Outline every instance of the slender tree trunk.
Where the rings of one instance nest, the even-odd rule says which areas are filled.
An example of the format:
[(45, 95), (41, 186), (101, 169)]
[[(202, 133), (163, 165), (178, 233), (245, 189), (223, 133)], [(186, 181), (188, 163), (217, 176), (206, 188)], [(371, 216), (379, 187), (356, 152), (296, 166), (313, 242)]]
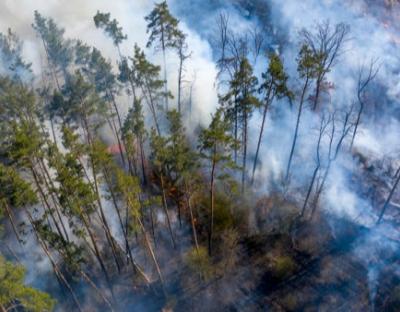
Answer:
[(164, 285), (165, 285), (162, 273), (158, 263), (157, 258), (154, 251), (152, 247), (149, 238), (148, 240), (148, 235), (142, 222), (139, 217), (137, 220), (141, 229), (142, 233), (144, 237), (146, 246), (151, 256), (153, 262), (156, 268), (157, 273), (162, 284), (163, 290), (165, 294), (165, 290)]
[(309, 77), (307, 76), (303, 89), (299, 106), (297, 118), (295, 131), (292, 144), (286, 171), (286, 183), (289, 179), (290, 169), (295, 148), (297, 140), (299, 128), (300, 120), (302, 112), (305, 96), (309, 81)]
[(313, 208), (311, 214), (311, 218), (313, 218), (315, 212), (319, 202), (320, 195), (321, 195), (329, 173), (331, 166), (332, 161), (330, 159), (327, 168), (325, 172), (320, 186), (317, 191), (313, 205)]
[[(101, 202), (101, 198), (98, 186), (97, 173), (93, 159), (94, 158), (89, 154), (90, 160), (91, 168), (93, 176), (94, 190), (101, 217), (101, 224), (104, 229), (109, 246), (110, 245), (115, 262), (119, 273), (120, 273), (121, 269), (118, 259), (117, 254), (117, 249), (115, 245), (115, 241), (112, 235), (111, 231), (104, 213), (103, 207)], [(81, 114), (83, 115), (83, 127), (86, 132), (87, 143), (91, 148), (93, 152), (93, 141), (91, 137), (90, 131), (87, 119), (85, 114)], [(89, 184), (91, 184), (90, 181), (89, 179)]]
[(199, 248), (197, 236), (197, 233), (193, 214), (193, 210), (191, 204), (191, 196), (188, 189), (187, 183), (185, 180), (185, 190), (186, 188), (185, 195), (187, 204), (190, 216), (191, 225), (192, 229), (193, 237), (195, 244), (196, 249), (198, 252)]
[(176, 248), (176, 245), (173, 233), (169, 216), (168, 211), (167, 201), (165, 192), (164, 181), (162, 173), (160, 171), (160, 178), (162, 194), (162, 201), (164, 212), (166, 216), (168, 227), (173, 245), (174, 248)]
[(242, 177), (242, 194), (244, 193), (246, 185), (246, 175), (247, 155), (247, 151), (248, 131), (248, 117), (246, 111), (244, 114), (244, 121), (243, 140), (243, 148), (244, 148), (243, 152)]
[(318, 77), (316, 81), (316, 89), (315, 96), (313, 102), (313, 110), (315, 111), (317, 108), (319, 100), (321, 85), (323, 77), (320, 75), (318, 75)]
[(168, 90), (167, 73), (166, 56), (164, 44), (163, 45), (162, 51), (163, 53), (164, 71), (164, 83), (165, 101), (166, 109), (167, 113), (169, 111), (168, 96)]
[(216, 162), (215, 158), (216, 152), (216, 145), (214, 145), (213, 155), (212, 166), (211, 174), (210, 189), (210, 216), (208, 244), (208, 252), (210, 256), (212, 252), (213, 227), (214, 219), (214, 182), (215, 176)]
[(157, 243), (156, 244), (155, 231), (155, 225), (153, 213), (153, 207), (150, 207), (149, 212), (150, 212), (151, 228), (153, 240), (155, 247)]
[(17, 227), (15, 223), (14, 219), (12, 215), (12, 212), (6, 200), (5, 199), (1, 202), (3, 202), (3, 206), (6, 213), (12, 226), (13, 231), (19, 243), (22, 244), (22, 241), (18, 232)]
[(112, 103), (117, 116), (118, 123), (119, 129), (119, 135), (117, 135), (118, 142), (119, 146), (119, 149), (122, 161), (125, 167), (125, 165), (124, 148), (126, 145), (121, 135), (121, 130), (123, 126), (121, 117), (113, 92), (109, 91), (109, 94), (112, 100)]
[(183, 64), (183, 60), (184, 59), (180, 58), (179, 70), (178, 75), (178, 100), (177, 98), (178, 106), (178, 112), (180, 113), (182, 112), (181, 105), (181, 101), (182, 77)]
[[(234, 110), (235, 117), (234, 124), (235, 122), (234, 129), (234, 135), (236, 143), (238, 140), (238, 107), (236, 95), (235, 96), (234, 101), (235, 105)], [(238, 151), (235, 147), (234, 152), (234, 161), (237, 165)]]
[(57, 137), (55, 131), (54, 119), (52, 118), (50, 118), (50, 124), (52, 133), (53, 141), (56, 146), (58, 146), (58, 142)]
[(71, 294), (73, 300), (77, 307), (80, 312), (82, 312), (82, 309), (79, 302), (78, 298), (77, 298), (75, 293), (69, 283), (64, 276), (51, 256), (51, 255), (45, 243), (40, 237), (37, 232), (32, 216), (29, 211), (25, 208), (28, 218), (38, 241), (49, 260), (58, 279), (62, 281), (62, 282)]
[(179, 227), (182, 228), (182, 224), (181, 211), (181, 204), (179, 198), (178, 198), (176, 202), (177, 206), (178, 218), (179, 223)]
[[(390, 202), (392, 197), (393, 196), (398, 185), (400, 180), (400, 174), (399, 174), (385, 202), (380, 213), (379, 217), (377, 221), (377, 223), (378, 225), (381, 221)], [(399, 169), (400, 171), (400, 168)]]
[(141, 275), (144, 279), (147, 284), (150, 282), (145, 274), (138, 264), (134, 261), (132, 252), (129, 243), (126, 230), (124, 228), (122, 217), (119, 210), (117, 203), (116, 197), (112, 189), (111, 182), (108, 174), (106, 170), (105, 172), (105, 176), (106, 182), (109, 186), (109, 188), (114, 207), (116, 211), (123, 235), (125, 241), (126, 251), (126, 252), (129, 256), (129, 260), (133, 270)]
[(314, 170), (312, 177), (311, 182), (308, 189), (307, 193), (302, 209), (301, 213), (301, 217), (303, 217), (305, 213), (305, 212), (308, 202), (310, 196), (315, 182), (316, 177), (320, 167), (319, 163)]
[(47, 207), (47, 210), (55, 226), (59, 236), (63, 239), (63, 243), (65, 243), (66, 239), (65, 239), (63, 234), (56, 219), (55, 219), (53, 210), (50, 205), (47, 199), (47, 197), (44, 191), (40, 182), (40, 179), (33, 166), (33, 162), (31, 160), (31, 163), (30, 170), (34, 179), (35, 183), (36, 186), (43, 201), (45, 210)]
[(141, 136), (138, 138), (139, 140), (140, 153), (141, 161), (142, 172), (143, 180), (143, 184), (146, 185), (147, 185), (147, 181), (145, 169), (145, 158), (143, 144), (143, 140)]
[[(147, 82), (146, 83), (146, 90), (142, 87), (143, 94), (145, 95), (146, 99), (146, 101), (149, 107), (152, 114), (153, 119), (155, 124), (158, 135), (161, 135), (161, 133), (157, 117), (156, 108), (152, 94)], [(147, 97), (146, 95), (147, 93)]]
[(114, 311), (114, 310), (110, 301), (105, 297), (101, 291), (96, 285), (93, 281), (84, 271), (80, 270), (79, 271), (79, 272), (81, 275), (96, 292), (108, 306), (110, 309), (110, 311)]
[(84, 226), (89, 235), (92, 244), (94, 249), (95, 255), (100, 265), (101, 269), (102, 270), (106, 280), (106, 282), (109, 288), (113, 298), (114, 298), (114, 295), (112, 286), (110, 278), (108, 272), (101, 256), (100, 251), (96, 242), (95, 236), (90, 228), (89, 223), (86, 219), (86, 218), (83, 211), (82, 210), (79, 206), (81, 218), (84, 224)]
[(364, 105), (361, 101), (360, 103), (360, 107), (355, 124), (353, 133), (350, 145), (350, 151), (352, 150), (354, 142), (357, 132), (359, 124), (361, 120), (361, 116), (364, 108)]
[(47, 189), (48, 189), (54, 204), (55, 210), (59, 220), (67, 241), (69, 242), (69, 235), (63, 220), (62, 221), (62, 216), (57, 198), (55, 194), (54, 195), (55, 189), (56, 189), (49, 172), (42, 158), (41, 160), (40, 158), (39, 162), (44, 173), (43, 178), (45, 182)]

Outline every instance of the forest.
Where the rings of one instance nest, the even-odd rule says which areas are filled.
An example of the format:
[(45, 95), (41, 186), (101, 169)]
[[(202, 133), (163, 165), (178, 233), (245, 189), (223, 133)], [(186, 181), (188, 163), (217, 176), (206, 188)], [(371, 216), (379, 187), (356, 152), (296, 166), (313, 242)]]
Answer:
[(400, 83), (399, 33), (400, 3), (394, 1), (347, 0), (343, 1), (249, 0), (126, 1), (37, 1), (18, 0), (0, 3), (0, 203), (0, 312), (35, 311), (400, 311)]

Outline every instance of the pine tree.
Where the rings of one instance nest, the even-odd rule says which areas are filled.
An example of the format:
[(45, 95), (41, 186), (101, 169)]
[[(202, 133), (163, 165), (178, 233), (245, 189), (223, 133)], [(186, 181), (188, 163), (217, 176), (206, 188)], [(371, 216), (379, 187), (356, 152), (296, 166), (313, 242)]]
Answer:
[(13, 80), (28, 81), (32, 79), (32, 75), (31, 64), (24, 61), (22, 57), (22, 43), (16, 34), (9, 29), (6, 34), (0, 33), (0, 54), (2, 62), (2, 66), (0, 70), (0, 76), (6, 76)]
[(178, 112), (182, 114), (182, 86), (183, 82), (184, 66), (184, 62), (189, 58), (191, 54), (186, 50), (188, 50), (188, 46), (186, 42), (186, 35), (183, 34), (178, 40), (177, 42), (177, 46), (176, 48), (178, 53), (179, 59), (178, 80), (178, 96), (177, 100)]
[(304, 103), (306, 99), (306, 95), (310, 85), (313, 79), (315, 79), (319, 71), (319, 59), (324, 56), (316, 54), (311, 50), (309, 46), (303, 45), (300, 50), (297, 61), (298, 65), (297, 70), (300, 78), (304, 80), (300, 98), (299, 103), (296, 125), (290, 152), (287, 166), (286, 171), (286, 183), (289, 179), (289, 177), (292, 160), (294, 154), (298, 136), (300, 122)]
[(269, 64), (268, 68), (266, 72), (262, 74), (263, 82), (259, 90), (260, 93), (263, 93), (264, 97), (263, 102), (263, 111), (261, 127), (259, 135), (255, 157), (253, 167), (251, 184), (252, 183), (253, 185), (258, 158), (258, 157), (265, 125), (266, 117), (270, 106), (273, 102), (276, 97), (281, 98), (285, 96), (291, 98), (292, 94), (289, 90), (287, 86), (287, 80), (288, 78), (284, 70), (282, 62), (279, 56), (274, 53), (270, 53), (269, 58)]
[(157, 134), (153, 127), (150, 136), (150, 143), (151, 151), (150, 160), (152, 164), (154, 173), (157, 177), (160, 184), (162, 199), (161, 197), (162, 205), (163, 209), (166, 216), (168, 228), (170, 235), (173, 247), (176, 248), (175, 236), (173, 232), (169, 215), (168, 211), (167, 192), (167, 187), (165, 181), (165, 179), (168, 173), (169, 172), (167, 168), (170, 157), (169, 150), (167, 146), (168, 140), (164, 137)]
[(185, 130), (182, 124), (181, 115), (177, 110), (173, 109), (167, 113), (167, 118), (169, 126), (167, 141), (167, 147), (168, 159), (166, 162), (168, 166), (168, 175), (172, 186), (176, 195), (175, 199), (178, 209), (178, 218), (181, 226), (182, 223), (181, 212), (181, 203), (183, 198), (190, 196), (188, 193), (189, 177), (193, 179), (195, 178), (196, 170), (198, 166), (196, 153), (193, 152), (186, 137)]
[[(233, 78), (230, 82), (230, 88), (228, 93), (224, 96), (222, 100), (227, 102), (227, 117), (236, 123), (238, 117), (238, 121), (242, 129), (242, 146), (243, 150), (242, 173), (242, 192), (244, 191), (246, 182), (247, 149), (248, 143), (248, 123), (255, 108), (260, 107), (260, 102), (255, 96), (257, 89), (256, 89), (258, 82), (257, 78), (253, 74), (253, 70), (247, 58), (242, 58), (239, 67), (235, 73)], [(233, 103), (229, 100), (234, 98)], [(236, 124), (235, 126), (235, 132), (236, 130)]]
[(165, 84), (165, 82), (159, 79), (160, 67), (152, 64), (147, 60), (145, 55), (143, 51), (135, 44), (134, 52), (134, 56), (132, 60), (136, 75), (135, 74), (136, 80), (135, 81), (141, 90), (146, 102), (147, 103), (153, 118), (155, 126), (159, 135), (161, 134), (159, 123), (159, 118), (157, 112), (161, 107), (160, 102), (161, 98), (166, 97), (172, 97), (171, 93), (166, 93), (161, 90)]
[(38, 34), (42, 41), (46, 54), (47, 59), (50, 67), (52, 75), (58, 89), (61, 90), (61, 85), (59, 81), (59, 73), (61, 72), (66, 81), (68, 77), (68, 69), (73, 57), (73, 53), (70, 41), (64, 39), (64, 29), (58, 27), (54, 20), (51, 18), (44, 18), (38, 11), (34, 11), (34, 22), (32, 26)]
[(147, 27), (147, 33), (150, 33), (149, 38), (147, 43), (147, 47), (154, 46), (156, 50), (162, 49), (164, 64), (164, 76), (165, 98), (165, 107), (167, 111), (169, 110), (168, 105), (168, 90), (167, 77), (166, 54), (166, 50), (170, 48), (176, 48), (184, 35), (178, 28), (179, 21), (175, 17), (171, 15), (166, 1), (155, 4), (154, 8), (149, 15), (144, 18), (148, 22)]
[(224, 177), (223, 173), (228, 169), (235, 169), (236, 167), (231, 154), (232, 150), (238, 147), (238, 143), (230, 133), (231, 124), (227, 118), (223, 115), (223, 111), (220, 107), (212, 118), (211, 125), (207, 128), (202, 130), (199, 137), (199, 144), (200, 156), (209, 163), (211, 167), (210, 176), (209, 192), (210, 194), (210, 208), (208, 236), (208, 251), (210, 255), (212, 252), (213, 230), (214, 216), (215, 194), (215, 182), (218, 178), (222, 178)]
[[(147, 182), (145, 167), (145, 156), (144, 145), (147, 134), (145, 127), (141, 101), (135, 98), (134, 107), (129, 110), (124, 122), (122, 130), (123, 135), (125, 139), (126, 144), (130, 152), (128, 156), (133, 160), (130, 162), (134, 163), (133, 159), (137, 158), (134, 155), (136, 151), (135, 146), (137, 147), (137, 151), (139, 155), (140, 162), (142, 171), (142, 178), (143, 184), (146, 184)], [(131, 173), (133, 173), (131, 168)]]
[(97, 11), (97, 12), (93, 19), (95, 24), (96, 28), (100, 28), (103, 29), (106, 34), (113, 40), (113, 44), (117, 47), (119, 55), (122, 61), (122, 55), (120, 49), (120, 45), (123, 41), (127, 39), (127, 35), (123, 34), (122, 27), (120, 27), (118, 22), (115, 18), (111, 20), (110, 13), (104, 13)]
[(21, 309), (36, 312), (52, 311), (56, 303), (48, 294), (37, 290), (24, 284), (26, 270), (20, 265), (15, 265), (10, 262), (6, 261), (4, 257), (0, 255), (0, 311), (20, 310)]

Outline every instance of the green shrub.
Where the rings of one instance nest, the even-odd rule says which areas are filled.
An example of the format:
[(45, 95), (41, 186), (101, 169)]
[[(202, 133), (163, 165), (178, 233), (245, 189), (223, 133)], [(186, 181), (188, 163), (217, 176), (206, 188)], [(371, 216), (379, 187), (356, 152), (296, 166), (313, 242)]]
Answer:
[(296, 269), (296, 264), (294, 260), (289, 256), (284, 255), (286, 256), (277, 256), (277, 257), (273, 259), (272, 268), (272, 275), (278, 279), (283, 279), (293, 274)]
[(213, 268), (211, 260), (209, 256), (206, 248), (200, 245), (198, 249), (194, 247), (188, 251), (185, 257), (185, 261), (187, 265), (192, 272), (197, 273), (202, 280), (207, 280), (211, 278), (213, 274)]

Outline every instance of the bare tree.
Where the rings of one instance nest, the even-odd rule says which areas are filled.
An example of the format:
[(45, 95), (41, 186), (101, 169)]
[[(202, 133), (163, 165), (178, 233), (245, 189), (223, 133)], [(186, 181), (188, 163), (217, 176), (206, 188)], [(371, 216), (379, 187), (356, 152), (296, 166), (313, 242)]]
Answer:
[[(321, 183), (317, 186), (316, 192), (313, 203), (313, 206), (311, 214), (311, 218), (312, 218), (316, 210), (321, 195), (324, 189), (332, 165), (336, 160), (340, 152), (344, 142), (345, 138), (347, 137), (354, 125), (351, 121), (351, 116), (355, 105), (351, 105), (349, 111), (342, 113), (343, 117), (340, 116), (340, 111), (336, 111), (332, 114), (331, 121), (331, 130), (329, 134), (329, 139), (327, 157), (327, 163), (325, 171), (322, 177)], [(340, 128), (337, 132), (337, 123), (338, 121), (342, 123)]]
[(360, 68), (358, 74), (357, 95), (357, 99), (359, 104), (359, 108), (353, 132), (350, 146), (350, 150), (352, 149), (357, 132), (361, 119), (361, 117), (365, 107), (365, 92), (368, 86), (373, 80), (379, 72), (380, 66), (377, 66), (377, 59), (371, 60), (370, 64), (366, 73), (365, 72), (365, 67), (363, 64)]
[(316, 178), (321, 166), (321, 145), (322, 139), (330, 122), (332, 121), (331, 117), (330, 115), (327, 119), (325, 115), (322, 115), (319, 128), (319, 134), (317, 143), (316, 154), (316, 166), (313, 172), (310, 185), (309, 185), (305, 200), (302, 209), (300, 216), (303, 217), (313, 188)]
[(320, 56), (319, 61), (319, 65), (317, 75), (315, 81), (315, 93), (312, 102), (313, 111), (317, 109), (319, 100), (326, 75), (336, 63), (338, 59), (343, 52), (343, 46), (348, 39), (348, 37), (350, 30), (349, 26), (343, 23), (340, 23), (332, 27), (329, 21), (325, 21), (316, 25), (316, 32), (314, 33), (310, 32), (309, 30), (303, 29), (300, 33), (303, 42), (310, 47), (314, 54)]
[(397, 177), (385, 202), (380, 213), (377, 223), (378, 224), (380, 223), (391, 200), (393, 196), (400, 181), (400, 166), (396, 173)]

